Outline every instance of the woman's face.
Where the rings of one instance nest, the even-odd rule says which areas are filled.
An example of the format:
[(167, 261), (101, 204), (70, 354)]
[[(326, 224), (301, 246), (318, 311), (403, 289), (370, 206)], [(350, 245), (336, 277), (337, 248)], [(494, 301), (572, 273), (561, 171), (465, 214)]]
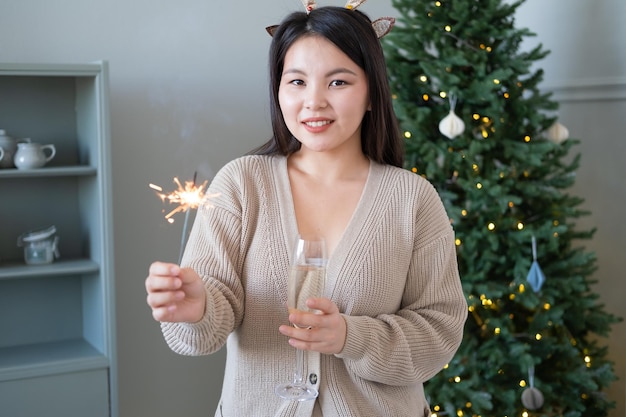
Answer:
[(320, 152), (333, 152), (345, 149), (357, 149), (361, 152), (361, 124), (365, 113), (370, 106), (366, 75), (363, 70), (338, 48), (325, 38), (317, 36), (307, 36), (296, 41), (286, 53), (283, 70), (279, 87), (278, 98), (283, 117), (288, 128), (295, 138), (302, 143), (302, 148)]

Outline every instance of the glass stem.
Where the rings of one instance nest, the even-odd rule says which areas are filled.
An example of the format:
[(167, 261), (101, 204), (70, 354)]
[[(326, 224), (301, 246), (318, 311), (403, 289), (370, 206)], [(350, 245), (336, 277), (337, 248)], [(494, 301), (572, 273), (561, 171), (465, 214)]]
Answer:
[(300, 349), (296, 349), (296, 364), (294, 373), (293, 380), (294, 385), (302, 385), (303, 383), (304, 355), (304, 351)]

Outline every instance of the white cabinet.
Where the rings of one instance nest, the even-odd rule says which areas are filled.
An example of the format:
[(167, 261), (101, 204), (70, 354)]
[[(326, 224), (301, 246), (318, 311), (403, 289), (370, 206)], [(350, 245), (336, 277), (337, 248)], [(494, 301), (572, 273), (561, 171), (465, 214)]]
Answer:
[[(86, 64), (17, 64), (0, 62), (0, 128), (16, 139), (30, 138), (32, 142), (56, 145), (56, 156), (42, 168), (27, 170), (0, 168), (0, 414), (13, 417), (30, 416), (115, 416), (116, 406), (112, 223), (108, 87), (108, 68), (106, 62)], [(17, 237), (26, 232), (45, 228), (56, 225), (60, 258), (49, 264), (25, 265), (23, 248), (17, 247)]]

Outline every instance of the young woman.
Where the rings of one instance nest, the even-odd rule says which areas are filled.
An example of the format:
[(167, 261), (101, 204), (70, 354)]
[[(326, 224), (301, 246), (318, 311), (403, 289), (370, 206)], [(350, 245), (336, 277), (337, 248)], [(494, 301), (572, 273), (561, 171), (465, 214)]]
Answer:
[[(219, 193), (211, 208), (199, 208), (181, 266), (158, 262), (151, 264), (146, 282), (148, 302), (169, 346), (177, 353), (188, 355), (209, 354), (228, 346), (222, 397), (215, 416), (343, 416), (429, 416), (429, 409), (421, 385), (444, 367), (460, 345), (467, 308), (458, 273), (453, 231), (438, 194), (426, 180), (402, 168), (402, 141), (394, 118), (382, 49), (371, 22), (362, 12), (336, 7), (326, 7), (289, 15), (273, 32), (270, 60), (273, 139), (252, 154), (232, 161), (219, 172), (211, 184), (210, 193)], [(329, 252), (325, 297), (309, 299), (307, 304), (321, 314), (298, 312), (288, 315), (286, 305), (290, 250), (298, 234), (323, 236)], [(307, 380), (320, 391), (315, 401), (284, 401), (273, 394), (274, 386), (290, 379), (295, 361), (295, 348), (307, 350)], [(299, 328), (288, 326), (289, 322), (301, 324)]]

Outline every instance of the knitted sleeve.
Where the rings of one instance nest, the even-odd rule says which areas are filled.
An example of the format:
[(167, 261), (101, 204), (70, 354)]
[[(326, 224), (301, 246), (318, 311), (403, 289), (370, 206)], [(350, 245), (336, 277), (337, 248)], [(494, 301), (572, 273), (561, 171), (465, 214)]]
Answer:
[(241, 240), (241, 208), (244, 203), (241, 196), (242, 186), (238, 183), (242, 177), (237, 171), (237, 165), (231, 162), (221, 170), (212, 182), (208, 192), (217, 196), (211, 200), (211, 204), (199, 207), (190, 235), (181, 265), (195, 270), (202, 278), (205, 284), (207, 297), (206, 308), (203, 319), (196, 323), (161, 323), (162, 331), (167, 343), (174, 352), (185, 355), (200, 355), (213, 353), (224, 345), (228, 336), (242, 320), (243, 314), (244, 292), (240, 278), (241, 264), (243, 260)]
[[(441, 200), (432, 186), (424, 182), (420, 187), (414, 216), (413, 246), (400, 307), (394, 314), (345, 316), (347, 324), (347, 338), (343, 351), (336, 356), (343, 359), (350, 372), (363, 379), (390, 385), (406, 385), (424, 382), (439, 372), (452, 357), (461, 343), (464, 324), (467, 316), (467, 306), (459, 278), (453, 231)], [(390, 264), (396, 261), (390, 256), (386, 261)]]

